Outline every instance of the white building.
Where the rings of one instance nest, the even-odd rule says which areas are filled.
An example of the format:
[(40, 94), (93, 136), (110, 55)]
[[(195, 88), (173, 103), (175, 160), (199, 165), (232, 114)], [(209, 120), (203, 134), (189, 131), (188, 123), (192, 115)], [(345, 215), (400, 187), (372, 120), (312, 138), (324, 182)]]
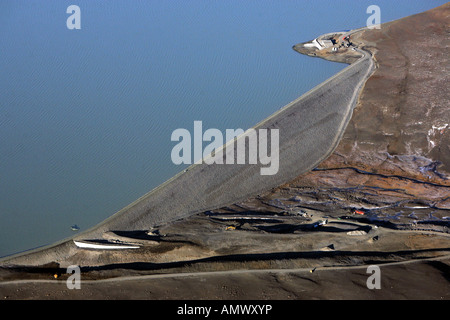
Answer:
[(307, 43), (303, 45), (306, 47), (315, 47), (319, 50), (320, 50), (331, 47), (333, 46), (333, 42), (330, 40), (320, 40), (314, 39), (311, 43)]
[(318, 41), (323, 48), (328, 48), (333, 46), (333, 44), (332, 40), (320, 40)]

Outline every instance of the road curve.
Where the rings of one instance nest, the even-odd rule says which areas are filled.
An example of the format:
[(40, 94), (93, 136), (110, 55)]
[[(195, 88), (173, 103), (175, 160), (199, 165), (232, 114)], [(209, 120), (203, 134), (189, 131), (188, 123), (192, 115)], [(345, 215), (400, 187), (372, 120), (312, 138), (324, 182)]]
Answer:
[[(260, 175), (261, 164), (212, 164), (195, 164), (148, 193), (96, 226), (72, 238), (79, 240), (101, 238), (103, 233), (112, 230), (147, 230), (154, 226), (173, 221), (198, 213), (235, 203), (276, 187), (314, 168), (331, 154), (337, 146), (350, 119), (363, 85), (374, 69), (373, 59), (370, 53), (357, 49), (363, 55), (360, 59), (324, 82), (298, 98), (255, 126), (254, 129), (279, 129), (279, 171), (274, 175)], [(0, 264), (39, 264), (62, 259), (67, 255), (69, 238), (45, 247), (1, 259)], [(236, 143), (233, 151), (236, 155)]]

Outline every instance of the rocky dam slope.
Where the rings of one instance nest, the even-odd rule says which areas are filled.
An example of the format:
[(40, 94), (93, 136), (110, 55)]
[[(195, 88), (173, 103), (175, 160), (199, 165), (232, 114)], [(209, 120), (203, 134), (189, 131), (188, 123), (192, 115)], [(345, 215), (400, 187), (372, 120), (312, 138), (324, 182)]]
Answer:
[[(307, 159), (284, 148), (291, 160), (282, 166), (296, 166), (284, 172), (286, 181), (261, 186), (250, 196), (244, 192), (241, 200), (228, 203), (215, 192), (217, 206), (204, 206), (201, 200), (198, 212), (187, 204), (184, 213), (166, 221), (162, 219), (144, 220), (139, 212), (128, 225), (124, 217), (78, 237), (83, 240), (136, 246), (136, 249), (114, 250), (81, 249), (68, 240), (48, 248), (2, 260), (0, 271), (1, 299), (84, 299), (88, 298), (137, 299), (450, 299), (450, 116), (448, 84), (448, 44), (450, 3), (428, 11), (381, 25), (381, 29), (362, 29), (350, 35), (352, 45), (333, 52), (330, 48), (316, 51), (306, 50), (303, 43), (294, 46), (294, 50), (319, 58), (349, 63), (374, 61), (374, 72), (360, 86), (344, 92), (359, 92), (350, 110), (341, 109), (340, 117), (343, 128), (335, 143), (329, 141), (319, 162), (312, 161), (303, 166), (294, 165)], [(291, 113), (279, 124), (274, 117), (259, 125), (276, 126), (295, 126), (295, 114), (318, 101), (300, 99), (283, 110)], [(67, 290), (65, 283), (68, 276), (65, 268), (70, 265), (81, 266), (82, 290)], [(371, 290), (366, 287), (367, 267), (374, 264), (381, 267), (381, 290)], [(320, 126), (324, 118), (314, 118), (304, 127), (319, 125), (317, 138), (309, 142), (320, 147), (326, 126)], [(366, 65), (359, 70), (355, 68), (345, 69), (360, 80), (352, 83), (357, 86), (370, 67)], [(245, 175), (223, 175), (237, 186), (249, 177)], [(332, 86), (350, 88), (347, 77)], [(319, 95), (331, 94), (326, 100), (332, 100), (336, 91), (324, 90)], [(361, 52), (366, 52), (370, 58), (361, 60)], [(302, 101), (309, 101), (307, 105), (295, 105)], [(297, 142), (296, 134), (287, 138)], [(184, 183), (173, 187), (186, 188)], [(332, 80), (341, 80), (342, 74)]]

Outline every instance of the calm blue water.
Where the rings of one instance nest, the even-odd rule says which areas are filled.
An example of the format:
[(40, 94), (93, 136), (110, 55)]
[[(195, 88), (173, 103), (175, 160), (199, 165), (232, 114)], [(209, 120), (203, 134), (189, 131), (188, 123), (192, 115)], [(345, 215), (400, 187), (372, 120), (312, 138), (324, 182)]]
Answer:
[[(368, 17), (365, 10), (374, 1), (255, 1), (232, 0), (146, 1), (96, 1), (92, 0), (50, 1), (6, 1), (0, 3), (0, 256), (51, 243), (71, 235), (70, 225), (77, 224), (84, 230), (103, 220), (183, 169), (172, 164), (169, 154), (175, 143), (170, 141), (171, 132), (178, 128), (192, 129), (194, 120), (203, 120), (203, 128), (249, 128), (346, 66), (302, 56), (291, 49), (294, 44), (312, 39), (319, 34), (364, 26)], [(379, 1), (382, 23), (435, 7), (446, 1)], [(66, 29), (67, 6), (77, 4), (81, 10), (81, 30)]]

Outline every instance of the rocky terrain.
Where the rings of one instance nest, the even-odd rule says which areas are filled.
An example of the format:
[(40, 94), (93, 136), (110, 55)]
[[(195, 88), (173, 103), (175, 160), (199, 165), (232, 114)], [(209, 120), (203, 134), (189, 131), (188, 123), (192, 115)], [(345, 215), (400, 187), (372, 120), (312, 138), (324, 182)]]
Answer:
[[(337, 148), (332, 155), (316, 168), (283, 185), (241, 202), (207, 211), (170, 223), (155, 226), (154, 230), (112, 231), (103, 234), (103, 240), (140, 246), (127, 252), (78, 249), (71, 243), (63, 243), (56, 249), (69, 251), (68, 258), (37, 267), (22, 266), (4, 267), (0, 272), (0, 292), (3, 299), (84, 299), (88, 298), (173, 299), (367, 299), (450, 299), (450, 116), (448, 83), (448, 43), (450, 3), (429, 11), (382, 25), (380, 30), (366, 30), (353, 34), (352, 42), (373, 54), (377, 68), (365, 85), (351, 119)], [(65, 267), (73, 264), (82, 266), (83, 290), (67, 290)], [(374, 264), (382, 267), (382, 290), (368, 290), (366, 267)], [(333, 54), (315, 54), (334, 61), (352, 61), (354, 52), (342, 52)]]

